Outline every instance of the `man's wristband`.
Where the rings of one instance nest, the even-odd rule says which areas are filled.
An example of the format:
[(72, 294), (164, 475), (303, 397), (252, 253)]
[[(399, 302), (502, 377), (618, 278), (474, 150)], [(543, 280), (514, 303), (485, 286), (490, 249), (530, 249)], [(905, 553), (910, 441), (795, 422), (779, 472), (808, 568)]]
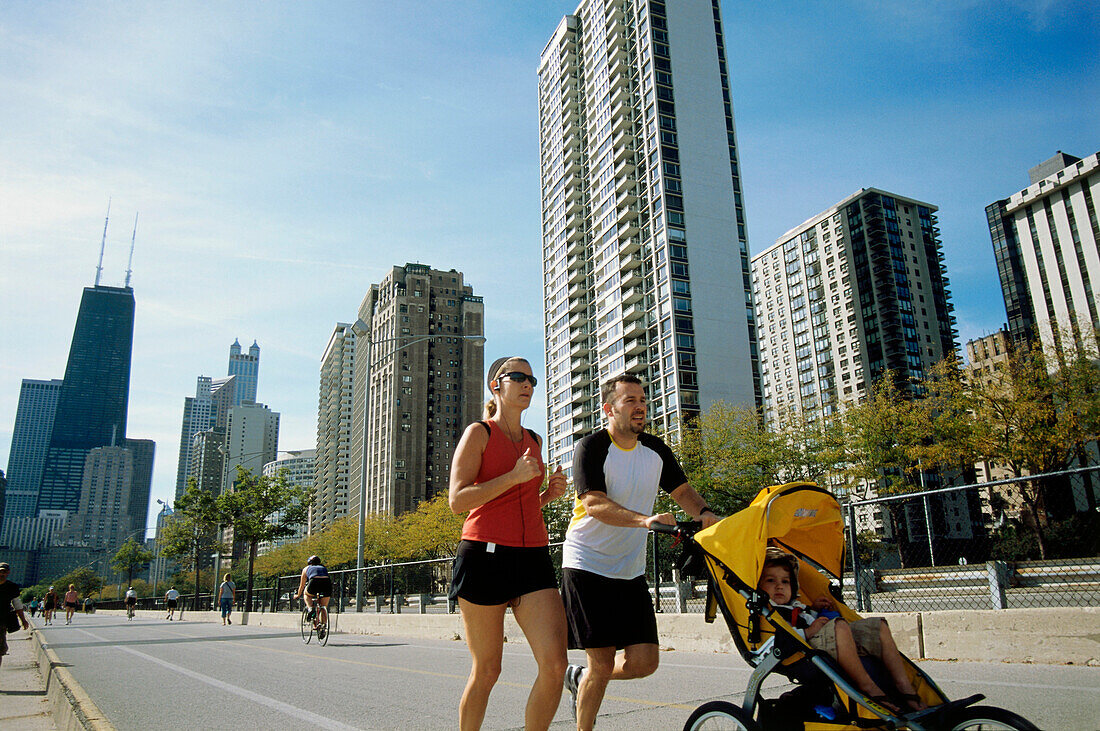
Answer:
[(709, 512), (713, 515), (717, 516), (717, 515), (709, 506), (705, 506), (699, 511), (699, 515), (701, 518), (704, 513)]

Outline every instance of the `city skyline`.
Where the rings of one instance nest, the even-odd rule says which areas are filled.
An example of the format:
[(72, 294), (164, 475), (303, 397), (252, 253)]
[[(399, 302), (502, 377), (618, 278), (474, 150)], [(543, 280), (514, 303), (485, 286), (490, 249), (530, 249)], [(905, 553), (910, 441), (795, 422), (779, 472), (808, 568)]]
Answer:
[[(62, 15), (32, 2), (15, 2), (0, 19), (0, 84), (9, 103), (0, 110), (4, 237), (0, 252), (0, 341), (0, 465), (6, 468), (21, 380), (62, 378), (80, 290), (93, 282), (107, 198), (114, 197), (102, 283), (115, 287), (123, 282), (134, 214), (140, 210), (132, 282), (137, 303), (128, 431), (159, 442), (152, 498), (173, 498), (182, 400), (236, 336), (264, 347), (263, 401), (281, 413), (281, 450), (314, 447), (319, 367), (333, 325), (356, 306), (365, 288), (405, 261), (461, 270), (485, 298), (486, 359), (519, 352), (544, 372), (539, 231), (537, 63), (547, 39), (575, 2), (431, 4), (414, 8), (343, 4), (185, 9), (157, 3), (125, 13), (80, 2)], [(1005, 319), (984, 206), (1027, 187), (1026, 170), (1061, 151), (1084, 158), (1099, 149), (1097, 11), (1084, 2), (912, 3), (898, 7), (856, 2), (797, 9), (721, 3), (746, 203), (749, 250), (753, 257), (801, 222), (863, 187), (878, 187), (936, 203), (962, 345), (1001, 326)], [(545, 433), (545, 400), (541, 388), (526, 425)]]

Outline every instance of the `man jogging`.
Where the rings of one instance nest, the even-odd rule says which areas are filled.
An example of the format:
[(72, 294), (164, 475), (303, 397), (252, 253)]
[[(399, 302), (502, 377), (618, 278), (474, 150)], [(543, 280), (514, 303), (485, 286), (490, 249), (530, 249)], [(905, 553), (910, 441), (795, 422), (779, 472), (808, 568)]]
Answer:
[(609, 681), (646, 677), (656, 670), (659, 658), (656, 619), (644, 571), (648, 528), (655, 523), (676, 524), (671, 513), (651, 514), (659, 488), (665, 490), (687, 514), (709, 526), (720, 520), (688, 482), (673, 453), (661, 439), (643, 432), (646, 424), (646, 396), (640, 379), (627, 373), (608, 380), (600, 389), (608, 427), (579, 441), (574, 451), (573, 476), (578, 498), (563, 549), (562, 594), (569, 626), (570, 648), (586, 650), (588, 667), (569, 665), (564, 683), (573, 696), (578, 730), (592, 728)]
[(8, 654), (7, 635), (9, 631), (16, 631), (19, 622), (24, 630), (30, 628), (24, 613), (20, 597), (20, 585), (7, 579), (11, 569), (9, 564), (0, 562), (0, 664), (4, 655)]

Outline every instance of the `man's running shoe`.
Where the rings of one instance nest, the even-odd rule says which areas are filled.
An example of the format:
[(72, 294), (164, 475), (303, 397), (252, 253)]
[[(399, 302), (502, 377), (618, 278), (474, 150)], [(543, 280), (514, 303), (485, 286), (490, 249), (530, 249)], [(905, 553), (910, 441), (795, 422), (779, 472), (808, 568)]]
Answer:
[(318, 639), (320, 640), (324, 639), (325, 636), (327, 632), (327, 628), (323, 625), (319, 625), (316, 630)]
[(571, 694), (572, 701), (571, 708), (572, 718), (574, 722), (577, 720), (577, 701), (580, 681), (585, 668), (582, 666), (569, 664), (565, 673), (564, 680), (565, 687)]

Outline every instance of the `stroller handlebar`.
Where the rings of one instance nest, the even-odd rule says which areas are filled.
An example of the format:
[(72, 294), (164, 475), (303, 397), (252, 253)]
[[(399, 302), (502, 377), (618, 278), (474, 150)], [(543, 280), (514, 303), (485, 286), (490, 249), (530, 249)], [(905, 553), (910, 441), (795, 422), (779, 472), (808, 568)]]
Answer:
[(659, 523), (655, 523), (650, 526), (649, 530), (655, 533), (660, 533), (680, 537), (688, 537), (692, 536), (702, 528), (702, 523), (698, 521), (679, 521), (674, 525)]

